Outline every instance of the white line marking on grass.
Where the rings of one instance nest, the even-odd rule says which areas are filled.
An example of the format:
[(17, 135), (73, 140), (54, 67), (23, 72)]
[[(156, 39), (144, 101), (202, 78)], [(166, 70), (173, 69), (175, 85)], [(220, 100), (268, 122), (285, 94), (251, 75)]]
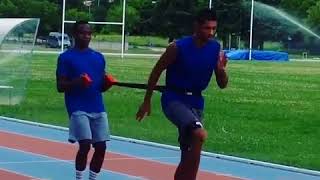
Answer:
[[(158, 58), (162, 55), (160, 54), (141, 54), (127, 53), (122, 54), (127, 57), (134, 57), (151, 58)], [(61, 52), (59, 51), (42, 51), (37, 50), (33, 51), (33, 53), (38, 54), (61, 54)], [(102, 52), (103, 55), (116, 56), (121, 56), (121, 53), (106, 53)]]
[(318, 59), (310, 59), (306, 60), (296, 59), (292, 59), (289, 61), (293, 61), (304, 62), (320, 62), (320, 60)]
[(1, 84), (0, 89), (13, 89), (13, 86), (2, 86)]

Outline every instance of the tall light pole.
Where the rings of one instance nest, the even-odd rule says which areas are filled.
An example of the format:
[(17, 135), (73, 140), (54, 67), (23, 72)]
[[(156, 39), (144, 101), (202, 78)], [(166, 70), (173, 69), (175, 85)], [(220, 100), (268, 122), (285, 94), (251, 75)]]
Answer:
[(92, 4), (92, 1), (94, 0), (86, 0), (82, 2), (84, 3), (83, 4), (89, 8), (89, 18), (91, 14), (90, 10), (91, 12), (90, 8)]
[(62, 20), (62, 29), (61, 34), (62, 32), (61, 47), (61, 52), (63, 52), (64, 48), (64, 30), (65, 32), (64, 28), (65, 24), (64, 26), (65, 18), (65, 8), (66, 4), (65, 0), (63, 0), (63, 5)]
[(122, 43), (121, 54), (121, 58), (125, 57), (124, 56), (125, 44), (125, 24), (126, 8), (126, 0), (123, 0), (123, 9), (122, 24), (122, 40), (121, 38)]
[(249, 48), (249, 60), (252, 60), (252, 49), (253, 33), (253, 22), (254, 18), (253, 20), (254, 16), (254, 0), (252, 0), (251, 7), (251, 13), (250, 28), (250, 41), (249, 45), (250, 43)]

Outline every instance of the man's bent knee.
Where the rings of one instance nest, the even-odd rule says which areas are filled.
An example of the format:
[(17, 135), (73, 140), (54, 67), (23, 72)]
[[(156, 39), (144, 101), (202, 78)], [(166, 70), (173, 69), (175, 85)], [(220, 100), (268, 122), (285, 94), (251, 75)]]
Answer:
[(205, 129), (201, 128), (196, 128), (198, 129), (194, 129), (192, 133), (194, 138), (197, 140), (201, 141), (199, 142), (204, 142), (206, 140), (207, 136), (207, 131)]
[(93, 144), (93, 146), (95, 149), (95, 151), (103, 152), (106, 151), (106, 142), (104, 141), (100, 142), (98, 142)]
[(91, 146), (90, 140), (83, 140), (79, 141), (79, 153), (83, 154), (87, 154), (90, 150)]

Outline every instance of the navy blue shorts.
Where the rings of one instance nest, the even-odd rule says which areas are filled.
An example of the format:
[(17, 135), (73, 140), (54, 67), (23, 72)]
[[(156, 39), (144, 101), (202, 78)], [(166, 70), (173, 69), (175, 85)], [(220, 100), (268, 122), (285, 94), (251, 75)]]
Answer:
[(197, 109), (192, 108), (185, 104), (181, 102), (177, 101), (172, 101), (167, 104), (162, 106), (163, 111), (166, 117), (177, 127), (179, 132), (179, 136), (178, 140), (180, 144), (180, 149), (182, 150), (186, 150), (191, 148), (191, 143), (192, 131), (197, 128), (203, 128), (202, 122), (203, 120), (203, 110)]

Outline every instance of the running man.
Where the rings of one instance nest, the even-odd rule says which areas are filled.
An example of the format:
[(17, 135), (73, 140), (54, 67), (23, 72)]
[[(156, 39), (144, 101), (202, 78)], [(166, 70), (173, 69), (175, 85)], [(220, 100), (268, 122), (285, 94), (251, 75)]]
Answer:
[(167, 48), (165, 52), (156, 64), (151, 73), (148, 82), (148, 87), (143, 101), (136, 115), (136, 120), (141, 121), (146, 115), (150, 115), (151, 109), (151, 99), (153, 90), (157, 83), (162, 72), (166, 69), (166, 90), (162, 93), (161, 102), (163, 111), (166, 116), (177, 128), (179, 132), (179, 140), (181, 152), (181, 159), (174, 176), (174, 180), (195, 180), (199, 167), (202, 145), (207, 137), (207, 133), (203, 126), (202, 117), (204, 106), (204, 99), (201, 92), (206, 89), (211, 79), (213, 71), (215, 74), (217, 85), (222, 89), (226, 87), (228, 83), (228, 77), (226, 71), (226, 67), (227, 61), (223, 52), (220, 52), (220, 45), (216, 40), (212, 39), (216, 31), (217, 25), (216, 11), (205, 9), (200, 11), (195, 20), (194, 27), (194, 34), (171, 43)]

